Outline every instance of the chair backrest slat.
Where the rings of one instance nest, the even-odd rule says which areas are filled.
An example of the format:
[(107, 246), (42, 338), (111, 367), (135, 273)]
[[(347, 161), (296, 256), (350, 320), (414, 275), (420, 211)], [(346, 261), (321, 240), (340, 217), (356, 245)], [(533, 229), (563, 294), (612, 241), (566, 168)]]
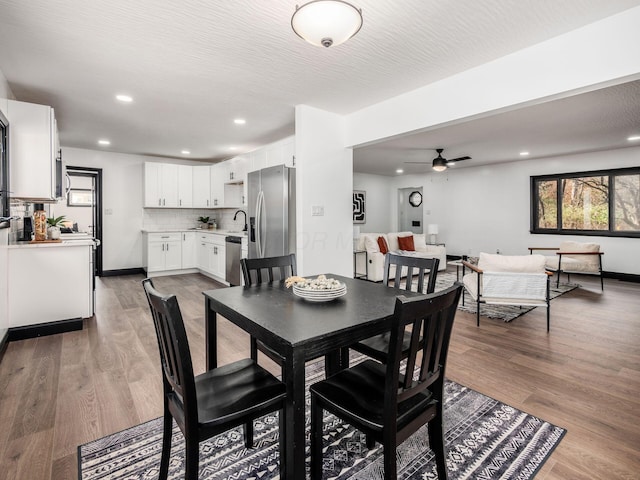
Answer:
[[(400, 388), (391, 388), (387, 390), (395, 390), (395, 395), (386, 397), (385, 401), (399, 403), (423, 391), (434, 383), (439, 382), (437, 390), (442, 388), (444, 377), (444, 370), (453, 323), (462, 287), (459, 283), (443, 291), (423, 296), (407, 298), (403, 296), (397, 297), (394, 318), (394, 325), (391, 331), (386, 380)], [(404, 334), (407, 327), (411, 327), (411, 342), (406, 364), (406, 370), (401, 371), (401, 364)], [(418, 376), (414, 379), (414, 369), (418, 362), (419, 355), (422, 355)], [(394, 408), (393, 404), (384, 407)]]
[(296, 262), (295, 253), (283, 256), (249, 259), (241, 259), (241, 266), (243, 274), (245, 286), (257, 285), (265, 282), (284, 281), (287, 277), (297, 275)]
[[(184, 405), (185, 418), (192, 409), (187, 405), (196, 405), (195, 383), (191, 358), (186, 332), (176, 296), (172, 295), (167, 296), (163, 295), (154, 288), (150, 278), (144, 280), (143, 284), (154, 322), (159, 346), (165, 388), (174, 392), (179, 395)], [(197, 412), (197, 408), (193, 408), (193, 412)]]
[[(393, 282), (393, 287), (400, 290), (413, 291), (418, 291), (422, 293), (432, 293), (435, 289), (437, 275), (439, 263), (439, 258), (427, 258), (399, 255), (388, 252), (385, 256), (385, 262), (383, 278), (383, 283), (389, 286)], [(396, 267), (393, 277), (390, 273), (392, 265)], [(404, 285), (402, 282), (402, 277), (406, 274)], [(412, 287), (415, 280), (417, 283), (417, 288)]]

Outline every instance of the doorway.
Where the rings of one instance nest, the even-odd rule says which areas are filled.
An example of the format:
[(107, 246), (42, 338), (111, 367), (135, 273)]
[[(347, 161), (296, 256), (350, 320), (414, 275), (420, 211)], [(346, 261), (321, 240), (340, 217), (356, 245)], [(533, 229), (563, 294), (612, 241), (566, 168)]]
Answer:
[(98, 242), (95, 252), (95, 276), (102, 276), (103, 270), (103, 264), (102, 204), (102, 169), (95, 168), (66, 166), (67, 182), (67, 201), (68, 211), (78, 212), (75, 216), (78, 230), (90, 233)]
[(423, 206), (422, 187), (402, 188), (398, 189), (398, 231), (411, 231), (412, 233), (419, 234), (423, 233)]

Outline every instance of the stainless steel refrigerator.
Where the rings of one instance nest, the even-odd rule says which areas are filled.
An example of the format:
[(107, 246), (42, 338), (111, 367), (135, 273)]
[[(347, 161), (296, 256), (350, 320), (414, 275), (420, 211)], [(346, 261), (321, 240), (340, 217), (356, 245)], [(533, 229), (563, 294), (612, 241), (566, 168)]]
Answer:
[(295, 252), (296, 245), (295, 204), (295, 169), (280, 165), (248, 173), (248, 195), (249, 233), (248, 254), (249, 258), (261, 258), (285, 255)]

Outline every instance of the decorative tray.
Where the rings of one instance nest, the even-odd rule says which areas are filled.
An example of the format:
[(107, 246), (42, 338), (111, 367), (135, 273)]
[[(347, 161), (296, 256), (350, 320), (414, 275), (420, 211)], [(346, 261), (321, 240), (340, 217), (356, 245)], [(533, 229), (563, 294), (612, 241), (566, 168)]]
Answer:
[(327, 302), (340, 297), (346, 294), (346, 285), (334, 279), (327, 278), (323, 274), (314, 279), (310, 279), (299, 277), (291, 277), (286, 281), (287, 286), (292, 286), (294, 294), (310, 302)]

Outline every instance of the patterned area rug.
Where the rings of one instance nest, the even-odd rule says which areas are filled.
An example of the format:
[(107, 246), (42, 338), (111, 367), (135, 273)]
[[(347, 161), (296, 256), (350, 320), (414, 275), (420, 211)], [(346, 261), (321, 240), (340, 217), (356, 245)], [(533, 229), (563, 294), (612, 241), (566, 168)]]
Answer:
[[(481, 315), (490, 318), (500, 319), (506, 322), (510, 322), (516, 318), (532, 310), (537, 307), (523, 307), (507, 305), (487, 305), (483, 304), (481, 307)], [(456, 282), (456, 274), (447, 272), (439, 272), (436, 281), (436, 291), (442, 290), (452, 285)], [(553, 299), (578, 287), (578, 284), (561, 283), (557, 288), (554, 281), (550, 286), (550, 297)], [(465, 294), (465, 304), (463, 305), (461, 300), (458, 306), (460, 310), (471, 313), (476, 314), (476, 303), (467, 292)]]
[[(447, 381), (444, 410), (446, 447), (448, 454), (447, 465), (450, 480), (465, 479), (532, 479), (567, 431), (454, 382)], [(162, 420), (159, 418), (78, 447), (79, 480), (128, 480), (157, 479), (161, 448)], [(241, 428), (232, 430), (200, 444), (200, 480), (279, 479), (277, 414), (262, 417), (255, 425), (256, 448), (245, 449)], [(367, 450), (364, 435), (329, 414), (325, 416), (324, 478), (339, 480), (383, 480), (382, 447), (377, 444), (373, 450)], [(398, 447), (398, 479), (437, 479), (432, 452), (429, 448), (427, 430), (424, 426)], [(182, 434), (174, 423), (169, 479), (175, 480), (184, 478), (183, 462), (184, 442)], [(323, 360), (307, 365), (306, 385), (322, 380), (324, 376)], [(309, 419), (309, 395), (307, 391), (307, 423)]]

